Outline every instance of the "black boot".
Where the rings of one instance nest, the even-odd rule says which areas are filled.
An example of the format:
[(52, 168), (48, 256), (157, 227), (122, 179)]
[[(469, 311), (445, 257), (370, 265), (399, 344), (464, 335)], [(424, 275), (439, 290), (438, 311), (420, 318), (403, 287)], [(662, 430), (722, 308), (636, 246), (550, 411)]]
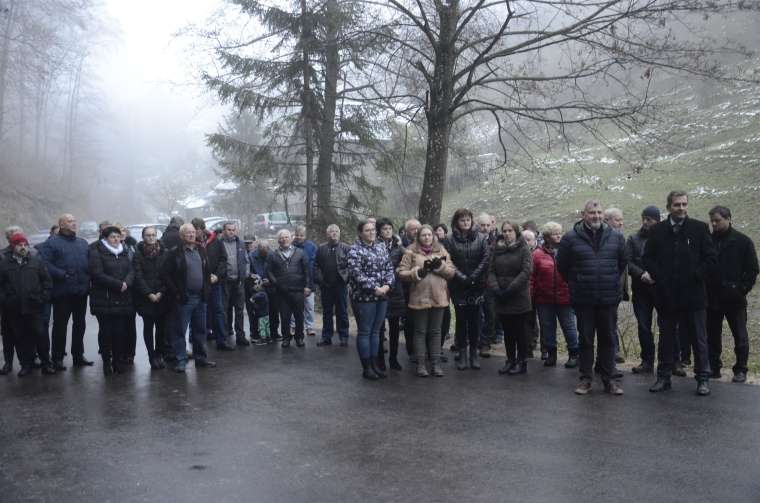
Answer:
[(361, 362), (363, 370), (362, 376), (366, 379), (373, 380), (378, 380), (379, 378), (372, 368), (370, 364), (371, 359), (361, 359)]
[(702, 381), (698, 381), (698, 383), (696, 391), (697, 395), (702, 396), (706, 396), (710, 394), (710, 390), (709, 388), (708, 381), (706, 380), (700, 380)]
[(104, 356), (102, 357), (103, 367), (103, 372), (105, 376), (109, 376), (113, 375), (112, 357), (108, 356)]
[(662, 392), (666, 391), (671, 389), (672, 385), (670, 379), (658, 376), (655, 384), (649, 388), (649, 391), (653, 393)]
[(398, 361), (396, 357), (391, 356), (389, 359), (389, 366), (391, 369), (399, 371), (402, 370), (402, 367)]
[(467, 349), (466, 347), (459, 350), (458, 354), (458, 358), (456, 359), (457, 363), (457, 370), (466, 370), (468, 367)]
[(508, 375), (512, 375), (525, 374), (527, 371), (527, 362), (524, 360), (523, 360), (516, 362), (516, 364), (508, 371)]
[(578, 354), (576, 353), (570, 353), (567, 361), (564, 365), (564, 367), (569, 369), (576, 368), (578, 365)]
[(382, 350), (377, 356), (375, 360), (375, 366), (377, 370), (384, 371), (386, 370), (386, 367), (384, 353)]
[(635, 374), (650, 374), (654, 372), (654, 366), (652, 362), (643, 361), (640, 365), (632, 368), (632, 372)]
[(6, 375), (10, 373), (13, 369), (13, 367), (12, 362), (7, 362), (6, 360), (6, 362), (0, 370), (0, 375)]
[(506, 360), (504, 366), (498, 370), (498, 374), (503, 375), (508, 374), (511, 370), (516, 364), (517, 363), (513, 360)]
[(548, 351), (547, 357), (544, 361), (544, 366), (547, 367), (555, 367), (557, 363), (557, 352), (556, 348)]
[(370, 365), (375, 374), (380, 378), (386, 378), (387, 374), (377, 366), (377, 362), (378, 358), (374, 358), (376, 359), (370, 359)]

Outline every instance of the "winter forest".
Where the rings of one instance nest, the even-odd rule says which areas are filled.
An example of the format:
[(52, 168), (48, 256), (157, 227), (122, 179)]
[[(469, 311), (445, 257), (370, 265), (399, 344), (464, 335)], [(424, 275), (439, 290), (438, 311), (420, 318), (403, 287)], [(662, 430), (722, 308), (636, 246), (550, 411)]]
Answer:
[(471, 206), (503, 217), (572, 219), (579, 201), (589, 193), (631, 211), (645, 203), (661, 203), (665, 193), (676, 184), (705, 198), (705, 206), (728, 193), (737, 201), (754, 201), (759, 187), (754, 184), (760, 156), (760, 56), (760, 2), (747, 0), (245, 0), (152, 3), (111, 0), (0, 0), (0, 214), (3, 220), (42, 230), (64, 209), (92, 221), (105, 214), (129, 223), (159, 221), (173, 214), (234, 217), (251, 227), (254, 215), (278, 210), (319, 228), (331, 222), (351, 222), (368, 215), (417, 216), (424, 222), (447, 221), (454, 206)]

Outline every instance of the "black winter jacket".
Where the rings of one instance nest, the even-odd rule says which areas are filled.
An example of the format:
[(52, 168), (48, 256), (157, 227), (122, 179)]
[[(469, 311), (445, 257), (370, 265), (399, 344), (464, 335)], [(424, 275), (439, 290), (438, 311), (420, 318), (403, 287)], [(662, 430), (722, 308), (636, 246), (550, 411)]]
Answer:
[(531, 252), (525, 241), (521, 238), (511, 247), (498, 245), (504, 242), (502, 236), (495, 238), (491, 254), (488, 275), (488, 288), (493, 293), (495, 310), (498, 315), (511, 315), (529, 312), (532, 308), (530, 294), (530, 280), (533, 263)]
[(712, 237), (718, 256), (718, 263), (715, 276), (711, 280), (708, 289), (708, 307), (713, 309), (720, 310), (733, 306), (746, 306), (746, 295), (752, 290), (759, 272), (757, 253), (753, 242), (749, 237), (731, 227), (727, 232), (720, 234), (713, 232)]
[(175, 248), (181, 244), (181, 239), (179, 233), (179, 227), (171, 225), (166, 228), (166, 229), (162, 235), (161, 240), (161, 245), (165, 250), (170, 251)]
[(267, 272), (270, 282), (275, 288), (278, 293), (303, 291), (305, 287), (313, 290), (313, 283), (311, 275), (311, 270), (307, 256), (302, 249), (293, 246), (293, 253), (289, 259), (284, 258), (279, 249), (270, 250), (267, 259)]
[(11, 253), (4, 253), (0, 259), (0, 302), (4, 310), (9, 310), (18, 314), (27, 315), (40, 314), (45, 303), (49, 302), (52, 288), (52, 281), (45, 265), (40, 258), (30, 255), (25, 257), (21, 263), (17, 262)]
[(69, 295), (86, 295), (90, 287), (89, 264), (88, 260), (89, 248), (88, 242), (79, 237), (60, 234), (47, 240), (45, 246), (41, 248), (40, 252), (53, 282), (52, 298), (57, 298)]
[[(168, 306), (167, 289), (162, 277), (161, 272), (167, 253), (162, 246), (157, 256), (153, 257), (144, 256), (144, 242), (139, 242), (133, 262), (135, 273), (135, 281), (133, 286), (136, 310), (141, 316), (158, 317), (166, 313)], [(162, 299), (157, 304), (148, 299), (148, 294), (162, 293)]]
[(628, 273), (631, 278), (631, 285), (634, 302), (638, 298), (643, 297), (653, 299), (655, 294), (655, 290), (654, 285), (650, 285), (642, 282), (641, 277), (646, 271), (643, 261), (643, 256), (649, 232), (641, 228), (638, 232), (628, 237), (626, 244), (626, 256), (628, 264)]
[[(162, 268), (162, 280), (168, 292), (170, 304), (178, 303), (181, 304), (186, 304), (188, 300), (186, 284), (187, 264), (185, 254), (185, 246), (182, 244), (167, 252), (164, 261)], [(208, 257), (204, 248), (196, 246), (201, 258), (203, 273), (203, 283), (202, 298), (204, 302), (208, 302), (210, 295), (210, 274)]]
[(348, 278), (347, 257), (350, 246), (342, 241), (334, 245), (335, 251), (330, 250), (334, 247), (328, 243), (324, 243), (318, 247), (315, 260), (315, 277), (313, 281), (323, 287), (335, 286), (328, 283), (323, 275), (326, 268), (331, 267), (328, 263), (334, 255), (337, 265), (337, 272), (342, 284), (348, 284)]
[(390, 244), (383, 242), (386, 246), (388, 252), (389, 260), (393, 268), (395, 281), (387, 295), (388, 302), (386, 316), (388, 318), (393, 318), (402, 316), (406, 313), (409, 300), (410, 291), (410, 285), (399, 280), (398, 269), (401, 261), (405, 252), (405, 248), (397, 236), (393, 236)]
[(582, 220), (562, 237), (557, 254), (557, 268), (570, 287), (571, 304), (576, 305), (617, 305), (622, 299), (621, 281), (622, 274), (626, 266), (624, 234), (614, 231), (604, 223), (592, 239)]
[(451, 236), (444, 241), (444, 245), (451, 257), (452, 262), (456, 269), (455, 277), (449, 284), (450, 293), (455, 305), (482, 304), (485, 285), (485, 279), (489, 260), (488, 245), (486, 237), (473, 228), (467, 234), (463, 234), (457, 229), (453, 229)]
[(654, 279), (656, 296), (655, 304), (659, 312), (698, 311), (706, 308), (705, 280), (714, 273), (717, 261), (717, 254), (707, 224), (687, 217), (683, 223), (680, 232), (674, 233), (669, 218), (655, 225), (650, 231), (643, 258), (644, 267)]
[(206, 250), (208, 261), (209, 272), (215, 275), (219, 278), (220, 282), (226, 278), (227, 274), (227, 254), (224, 245), (218, 237), (206, 246)]
[[(118, 256), (110, 252), (102, 243), (98, 242), (90, 253), (89, 262), (90, 276), (92, 280), (92, 288), (90, 294), (90, 310), (93, 315), (111, 315), (126, 316), (133, 313), (133, 297), (132, 289), (134, 278), (134, 270), (131, 263), (128, 251), (125, 246)], [(128, 285), (127, 291), (121, 291), (123, 282)]]

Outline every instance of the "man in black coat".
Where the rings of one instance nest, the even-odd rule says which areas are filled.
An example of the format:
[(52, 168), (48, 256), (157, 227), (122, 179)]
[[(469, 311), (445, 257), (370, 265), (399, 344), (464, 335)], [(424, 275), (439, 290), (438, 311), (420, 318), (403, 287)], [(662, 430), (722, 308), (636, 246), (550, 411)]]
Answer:
[(733, 382), (742, 383), (746, 381), (747, 363), (749, 352), (749, 342), (747, 328), (747, 294), (752, 290), (759, 272), (757, 253), (754, 244), (750, 238), (732, 227), (732, 218), (730, 209), (723, 206), (717, 206), (710, 210), (709, 215), (713, 230), (712, 237), (718, 256), (718, 267), (708, 290), (707, 329), (709, 362), (713, 377), (719, 378), (721, 368), (722, 336), (723, 318), (727, 320), (733, 336), (736, 362), (733, 368)]
[(313, 289), (311, 270), (308, 259), (302, 250), (292, 245), (292, 235), (286, 228), (277, 233), (278, 248), (270, 252), (267, 257), (267, 272), (270, 282), (277, 292), (277, 297), (280, 304), (280, 318), (283, 341), (281, 347), (289, 347), (291, 338), (290, 325), (291, 317), (295, 318), (295, 340), (298, 347), (304, 347), (304, 305), (305, 297), (309, 295)]
[(218, 282), (218, 278), (210, 272), (208, 257), (205, 250), (196, 241), (196, 231), (192, 224), (184, 224), (180, 229), (181, 244), (168, 252), (163, 265), (162, 276), (170, 300), (174, 305), (174, 333), (169, 336), (173, 338), (176, 363), (174, 370), (184, 374), (187, 360), (185, 333), (190, 325), (195, 367), (215, 367), (216, 363), (207, 359), (204, 315), (212, 284)]
[(674, 355), (675, 340), (679, 332), (687, 334), (694, 353), (694, 371), (697, 382), (697, 392), (701, 397), (710, 394), (708, 383), (710, 372), (707, 349), (705, 280), (714, 272), (717, 260), (717, 255), (706, 223), (688, 218), (688, 194), (682, 191), (672, 191), (667, 198), (668, 218), (652, 227), (644, 252), (643, 263), (655, 285), (657, 315), (661, 318), (661, 333), (658, 355), (657, 382), (650, 388), (650, 392), (660, 392), (670, 389)]
[(348, 296), (347, 284), (348, 280), (347, 257), (349, 246), (340, 241), (340, 228), (335, 224), (331, 224), (326, 229), (327, 242), (318, 247), (315, 262), (315, 283), (320, 284), (323, 313), (322, 339), (316, 346), (328, 346), (332, 344), (332, 338), (334, 331), (334, 316), (341, 346), (347, 345), (349, 335)]
[(184, 220), (178, 216), (173, 216), (170, 221), (166, 229), (163, 233), (161, 239), (161, 245), (165, 250), (169, 251), (181, 244), (181, 239), (179, 235), (179, 228), (184, 224)]
[(591, 391), (593, 374), (595, 334), (599, 345), (597, 363), (604, 385), (604, 391), (614, 395), (623, 395), (623, 390), (613, 378), (615, 367), (615, 330), (614, 323), (617, 306), (621, 299), (621, 275), (626, 266), (625, 241), (622, 233), (615, 231), (602, 221), (602, 209), (599, 201), (588, 201), (584, 206), (583, 219), (564, 235), (559, 245), (556, 261), (558, 270), (570, 287), (571, 302), (577, 317), (580, 350), (579, 357), (580, 382), (575, 390), (575, 394), (586, 395)]
[(35, 356), (40, 356), (43, 374), (54, 374), (55, 370), (51, 363), (49, 353), (49, 341), (46, 333), (42, 331), (41, 315), (44, 304), (49, 301), (52, 288), (52, 281), (45, 265), (38, 257), (31, 255), (28, 241), (23, 234), (17, 233), (9, 238), (9, 248), (4, 252), (0, 266), (0, 301), (3, 311), (3, 315), (11, 329), (21, 365), (18, 377), (24, 377), (32, 372)]

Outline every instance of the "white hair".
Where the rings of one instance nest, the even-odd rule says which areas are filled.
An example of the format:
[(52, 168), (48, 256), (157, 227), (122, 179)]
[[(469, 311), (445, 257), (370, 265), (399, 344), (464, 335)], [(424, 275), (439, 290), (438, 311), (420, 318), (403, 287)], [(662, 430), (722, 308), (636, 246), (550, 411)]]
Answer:
[(338, 225), (336, 224), (331, 224), (326, 228), (326, 232), (330, 232), (328, 231), (335, 230), (340, 231), (340, 229)]
[(191, 230), (194, 232), (196, 231), (195, 227), (190, 223), (185, 223), (180, 226), (179, 230), (180, 234), (183, 234)]
[(485, 213), (480, 213), (476, 219), (476, 222), (479, 224), (486, 223), (490, 224), (492, 222), (492, 218), (489, 214)]
[(23, 232), (23, 230), (20, 226), (16, 225), (11, 225), (5, 229), (5, 234), (6, 238), (11, 238), (14, 234)]
[(289, 236), (287, 237), (291, 237), (291, 232), (287, 229), (282, 229), (277, 232), (277, 237), (278, 239), (286, 234)]
[(536, 239), (536, 235), (535, 234), (532, 230), (527, 229), (522, 231), (522, 236), (528, 240), (528, 235), (530, 238), (530, 240), (534, 240)]
[(621, 210), (617, 208), (613, 207), (609, 208), (604, 211), (604, 220), (608, 220), (612, 218), (617, 217), (623, 218), (623, 214)]
[(601, 207), (601, 203), (597, 200), (592, 200), (594, 199), (590, 200), (587, 200), (584, 204), (583, 210), (584, 212), (589, 210), (590, 209), (598, 207), (602, 208)]
[(406, 230), (410, 229), (415, 224), (418, 228), (422, 225), (420, 221), (416, 219), (410, 219), (406, 221), (404, 225), (404, 229)]
[(306, 234), (307, 230), (306, 226), (304, 225), (297, 225), (295, 228), (295, 233), (302, 233)]

